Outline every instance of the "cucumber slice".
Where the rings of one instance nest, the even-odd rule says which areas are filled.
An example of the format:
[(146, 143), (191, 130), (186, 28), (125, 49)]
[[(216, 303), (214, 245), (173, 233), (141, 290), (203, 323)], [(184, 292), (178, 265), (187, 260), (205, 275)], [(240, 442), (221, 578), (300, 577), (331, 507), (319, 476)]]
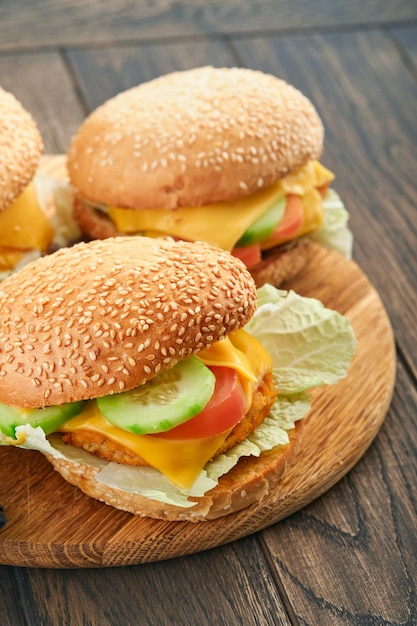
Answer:
[(213, 394), (215, 385), (215, 377), (211, 370), (195, 357), (191, 357), (180, 362), (170, 369), (162, 372), (153, 379), (138, 387), (129, 391), (118, 394), (104, 396), (96, 400), (99, 410), (110, 423), (123, 429), (138, 434), (144, 434), (164, 432), (190, 419), (203, 410)]
[(40, 426), (47, 435), (58, 429), (65, 421), (81, 412), (83, 406), (83, 402), (74, 402), (60, 405), (28, 410), (17, 408), (2, 404), (0, 404), (0, 430), (4, 435), (15, 438), (15, 428), (20, 425), (29, 424), (33, 427)]
[(236, 247), (244, 247), (258, 243), (267, 239), (274, 231), (277, 225), (281, 220), (285, 211), (286, 199), (285, 196), (274, 204), (248, 228), (236, 244)]

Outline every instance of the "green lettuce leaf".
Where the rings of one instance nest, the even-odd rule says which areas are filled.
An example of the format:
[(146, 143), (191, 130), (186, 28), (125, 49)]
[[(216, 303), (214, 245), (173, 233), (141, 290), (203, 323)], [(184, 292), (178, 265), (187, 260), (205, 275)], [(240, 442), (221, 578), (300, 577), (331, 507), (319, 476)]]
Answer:
[(333, 310), (327, 309), (319, 300), (302, 297), (292, 291), (288, 292), (276, 289), (269, 284), (258, 290), (259, 306), (253, 317), (244, 328), (266, 348), (273, 358), (274, 366), (273, 370), (281, 395), (287, 395), (297, 393), (327, 384), (333, 384), (346, 375), (356, 344), (356, 340), (349, 321), (346, 317)]
[[(34, 178), (39, 204), (43, 210), (48, 216), (54, 231), (52, 244), (52, 248), (58, 248), (65, 247), (79, 240), (81, 236), (81, 232), (73, 216), (73, 191), (70, 185), (65, 181), (56, 179), (43, 172), (39, 171)], [(51, 211), (48, 205), (53, 202), (53, 208)]]
[(349, 217), (349, 215), (342, 201), (337, 193), (333, 189), (329, 189), (323, 201), (323, 223), (321, 228), (317, 231), (308, 235), (310, 239), (316, 241), (325, 248), (337, 250), (348, 259), (352, 259), (353, 236), (347, 225)]

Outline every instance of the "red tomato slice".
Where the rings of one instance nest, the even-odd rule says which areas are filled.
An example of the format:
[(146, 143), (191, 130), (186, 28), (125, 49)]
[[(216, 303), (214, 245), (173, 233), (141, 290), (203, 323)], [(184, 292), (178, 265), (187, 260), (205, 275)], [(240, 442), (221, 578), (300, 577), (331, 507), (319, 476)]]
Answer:
[(249, 246), (238, 248), (234, 248), (231, 253), (234, 256), (238, 258), (244, 262), (247, 268), (251, 268), (252, 267), (261, 261), (261, 253), (260, 244), (258, 243)]
[(236, 370), (225, 367), (216, 366), (210, 368), (216, 376), (216, 382), (214, 392), (212, 397), (204, 409), (197, 415), (186, 422), (168, 431), (154, 434), (151, 436), (169, 439), (195, 439), (211, 437), (233, 428), (242, 418), (244, 414), (246, 403), (245, 395), (237, 374)]
[(285, 212), (283, 218), (271, 236), (270, 239), (290, 238), (294, 236), (302, 225), (304, 213), (302, 201), (299, 196), (292, 194), (288, 194), (287, 196)]

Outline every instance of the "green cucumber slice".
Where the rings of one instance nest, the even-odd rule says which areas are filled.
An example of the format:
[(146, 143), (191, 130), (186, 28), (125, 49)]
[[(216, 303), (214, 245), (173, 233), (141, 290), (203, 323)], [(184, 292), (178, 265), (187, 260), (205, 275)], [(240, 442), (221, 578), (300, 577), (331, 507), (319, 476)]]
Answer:
[(211, 370), (195, 357), (191, 357), (176, 364), (173, 368), (163, 371), (153, 379), (138, 387), (129, 391), (102, 397), (96, 400), (99, 410), (110, 423), (123, 429), (138, 434), (146, 434), (164, 432), (190, 419), (203, 410), (213, 394), (215, 385), (215, 377)]
[(258, 243), (267, 239), (274, 231), (277, 225), (281, 220), (285, 211), (286, 199), (285, 196), (274, 204), (248, 228), (236, 244), (236, 247), (244, 247)]
[(81, 412), (84, 402), (74, 402), (60, 405), (28, 410), (17, 408), (2, 404), (0, 404), (0, 430), (4, 435), (15, 438), (15, 428), (20, 425), (29, 424), (33, 427), (40, 426), (47, 435), (58, 429), (67, 420)]

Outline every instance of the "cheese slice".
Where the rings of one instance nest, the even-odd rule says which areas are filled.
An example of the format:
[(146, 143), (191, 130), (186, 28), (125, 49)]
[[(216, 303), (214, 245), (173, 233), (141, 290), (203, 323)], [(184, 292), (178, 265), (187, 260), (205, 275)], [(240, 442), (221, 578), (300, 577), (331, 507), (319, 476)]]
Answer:
[[(278, 181), (268, 188), (234, 201), (213, 203), (205, 206), (180, 208), (172, 210), (160, 209), (142, 209), (136, 210), (111, 206), (107, 207), (108, 214), (120, 232), (129, 234), (140, 233), (150, 236), (168, 235), (190, 241), (203, 240), (230, 252), (246, 230), (274, 204), (289, 192), (303, 196), (311, 190), (330, 182), (335, 176), (317, 161), (310, 161), (294, 173)], [(309, 223), (309, 215), (305, 215), (305, 226), (308, 231), (313, 230), (313, 225)]]
[[(60, 427), (61, 432), (72, 432), (80, 430), (87, 430), (99, 433), (130, 450), (141, 457), (148, 463), (163, 473), (174, 484), (184, 489), (189, 489), (205, 465), (221, 446), (229, 433), (229, 430), (213, 437), (188, 440), (172, 440), (146, 435), (135, 435), (109, 423), (100, 412), (95, 401), (89, 401), (83, 411)], [(272, 359), (259, 342), (243, 330), (239, 329), (229, 337), (216, 343), (210, 348), (199, 353), (198, 357), (207, 365), (231, 367), (237, 370), (243, 385), (247, 401), (247, 409), (251, 405), (253, 392), (261, 376), (272, 369)]]
[(272, 370), (273, 364), (272, 358), (262, 345), (253, 337), (241, 328), (224, 339), (215, 343), (210, 348), (200, 351), (197, 356), (206, 366), (220, 366), (236, 369), (246, 397), (246, 412), (251, 407), (253, 388), (266, 373)]
[(146, 209), (136, 210), (108, 207), (108, 213), (120, 233), (142, 233), (148, 236), (155, 236), (168, 235), (190, 241), (203, 240), (225, 250), (232, 250), (236, 242), (252, 223), (262, 215), (276, 202), (285, 195), (278, 184), (265, 190), (235, 201), (214, 203), (206, 206), (178, 208), (173, 210), (159, 209)]
[(182, 440), (170, 440), (148, 435), (136, 435), (111, 424), (106, 420), (99, 410), (95, 401), (89, 401), (82, 413), (68, 421), (59, 430), (63, 432), (73, 432), (79, 430), (86, 430), (98, 433), (123, 446), (163, 473), (173, 484), (186, 489), (190, 488), (203, 467), (208, 462), (223, 443), (230, 431), (209, 438)]
[(15, 267), (19, 261), (24, 257), (25, 251), (6, 247), (0, 247), (0, 272), (2, 271), (9, 270)]
[(280, 181), (282, 189), (286, 193), (295, 194), (301, 196), (311, 189), (314, 188), (319, 188), (331, 182), (334, 178), (334, 174), (319, 162), (311, 159), (305, 166), (288, 175)]
[(0, 212), (0, 247), (14, 248), (26, 250), (31, 249), (46, 250), (51, 242), (54, 234), (52, 226), (47, 217), (40, 207), (37, 198), (35, 186), (32, 182), (25, 189), (21, 195), (9, 206), (4, 210)]

